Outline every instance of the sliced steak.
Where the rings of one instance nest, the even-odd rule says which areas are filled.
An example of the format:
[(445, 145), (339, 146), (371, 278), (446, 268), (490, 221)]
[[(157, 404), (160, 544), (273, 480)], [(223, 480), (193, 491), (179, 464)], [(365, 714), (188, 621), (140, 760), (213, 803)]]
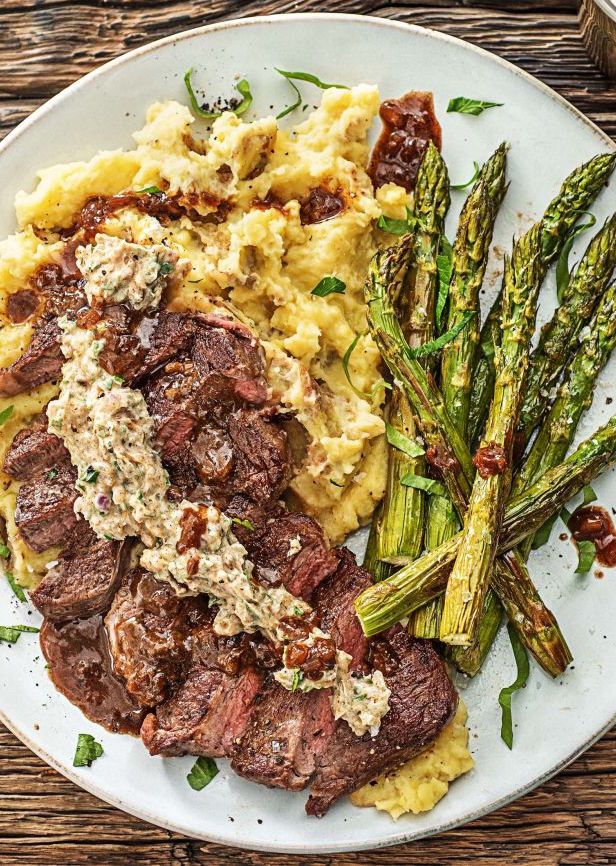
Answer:
[[(281, 583), (294, 595), (309, 601), (314, 591), (339, 565), (338, 553), (329, 549), (322, 529), (313, 519), (300, 513), (282, 511), (266, 521), (261, 527), (256, 523), (254, 531), (244, 529), (241, 539), (255, 568), (253, 574), (258, 581), (266, 585), (277, 585)], [(237, 535), (239, 527), (233, 528)]]
[(149, 347), (145, 362), (146, 369), (151, 372), (178, 356), (186, 354), (191, 344), (195, 331), (194, 316), (188, 313), (161, 311), (157, 317), (153, 328), (149, 336)]
[(84, 281), (76, 263), (73, 245), (65, 249), (61, 264), (48, 263), (40, 266), (35, 273), (30, 283), (38, 294), (42, 296), (45, 302), (45, 310), (48, 315), (55, 317), (70, 314), (74, 315), (77, 311), (87, 306), (87, 300), (83, 287)]
[(98, 615), (90, 618), (73, 621), (60, 625), (45, 619), (40, 634), (40, 644), (49, 666), (49, 674), (55, 686), (92, 721), (114, 732), (138, 734), (145, 712), (126, 690), (123, 683), (113, 672), (107, 637), (102, 618)]
[(194, 630), (211, 619), (205, 598), (178, 597), (169, 584), (157, 580), (149, 573), (141, 569), (135, 569), (126, 575), (105, 620), (116, 673), (124, 679), (128, 690), (142, 706), (154, 707), (161, 703), (185, 676), (192, 657), (192, 643)]
[(104, 540), (97, 538), (85, 521), (81, 520), (73, 533), (68, 545), (58, 558), (58, 562), (46, 575), (31, 596), (32, 601), (40, 612), (48, 619), (59, 622), (75, 618), (86, 618), (96, 614), (103, 614), (108, 610), (118, 587), (130, 552), (130, 543)]
[(30, 427), (19, 431), (14, 438), (5, 456), (3, 467), (3, 471), (12, 478), (22, 481), (29, 480), (46, 472), (51, 471), (53, 477), (56, 467), (70, 463), (70, 457), (61, 439), (53, 434), (47, 431), (47, 416), (43, 413), (34, 420)]
[(75, 529), (78, 518), (74, 511), (74, 504), (78, 494), (75, 488), (76, 471), (72, 465), (61, 464), (53, 478), (49, 472), (26, 481), (19, 487), (15, 517), (15, 521), (21, 535), (30, 548), (37, 552), (41, 552), (52, 546), (64, 544), (71, 532)]
[(146, 360), (151, 344), (151, 337), (158, 319), (157, 314), (151, 316), (132, 310), (125, 305), (113, 305), (105, 308), (104, 316), (107, 326), (105, 333), (105, 345), (98, 358), (100, 366), (112, 375), (121, 377), (130, 386), (149, 370)]
[(0, 396), (12, 396), (32, 389), (46, 382), (59, 378), (64, 360), (61, 349), (59, 339), (60, 330), (56, 319), (51, 319), (44, 322), (34, 333), (30, 344), (21, 357), (9, 367), (0, 371)]
[(443, 664), (430, 642), (412, 638), (400, 627), (385, 636), (374, 640), (372, 656), (374, 667), (382, 670), (391, 693), (388, 712), (383, 716), (378, 734), (374, 738), (368, 733), (358, 738), (341, 719), (336, 724), (335, 733), (318, 756), (315, 775), (306, 809), (309, 814), (319, 816), (325, 814), (335, 800), (355, 790), (378, 775), (400, 765), (425, 749), (436, 737), (452, 717), (457, 705), (457, 695)]
[(235, 462), (233, 476), (230, 484), (234, 493), (242, 494), (263, 506), (276, 501), (285, 489), (290, 479), (290, 457), (288, 449), (286, 433), (263, 413), (257, 410), (241, 409), (231, 415), (228, 421), (228, 433), (232, 446)]

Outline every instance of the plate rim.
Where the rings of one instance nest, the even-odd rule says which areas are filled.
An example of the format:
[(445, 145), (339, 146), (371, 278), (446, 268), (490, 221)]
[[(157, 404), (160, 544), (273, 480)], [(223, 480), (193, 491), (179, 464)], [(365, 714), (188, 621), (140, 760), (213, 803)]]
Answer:
[[(148, 43), (119, 55), (79, 78), (46, 101), (17, 125), (0, 143), (0, 157), (18, 142), (24, 133), (39, 122), (61, 102), (108, 71), (154, 51), (164, 45), (175, 43), (212, 32), (247, 26), (289, 23), (299, 19), (323, 21), (334, 20), (350, 23), (366, 23), (413, 33), (417, 36), (458, 45), (491, 60), (527, 82), (567, 110), (579, 121), (583, 122), (609, 150), (616, 151), (616, 142), (579, 109), (541, 80), (502, 57), (463, 39), (420, 25), (377, 16), (348, 13), (309, 12), (305, 13), (282, 13), (264, 16), (237, 17), (190, 28)], [(401, 825), (392, 825), (392, 834), (387, 838), (365, 843), (322, 844), (317, 840), (310, 844), (271, 846), (244, 840), (230, 840), (227, 836), (214, 833), (198, 834), (148, 811), (125, 803), (121, 798), (100, 789), (95, 780), (90, 780), (57, 760), (8, 717), (0, 706), (0, 721), (28, 748), (72, 783), (111, 806), (156, 826), (184, 836), (239, 849), (273, 853), (308, 854), (326, 854), (381, 849), (447, 832), (500, 809), (530, 792), (558, 774), (602, 737), (616, 722), (616, 711), (604, 725), (557, 765), (527, 785), (523, 785), (500, 799), (454, 820), (443, 822), (429, 830), (393, 832)]]

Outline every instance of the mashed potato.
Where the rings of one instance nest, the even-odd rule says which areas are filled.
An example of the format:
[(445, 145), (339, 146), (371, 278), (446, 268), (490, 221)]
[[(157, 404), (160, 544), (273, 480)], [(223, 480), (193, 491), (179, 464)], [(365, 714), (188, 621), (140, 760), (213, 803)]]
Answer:
[[(191, 198), (192, 214), (165, 224), (131, 206), (117, 212), (102, 225), (101, 231), (136, 242), (168, 243), (193, 267), (168, 302), (176, 309), (207, 309), (216, 298), (231, 304), (255, 328), (265, 345), (272, 394), (295, 413), (306, 434), (305, 449), (291, 484), (290, 499), (320, 521), (333, 544), (369, 519), (384, 490), (386, 468), (379, 353), (367, 332), (362, 283), (380, 234), (374, 227), (380, 214), (402, 217), (409, 197), (403, 189), (389, 184), (375, 194), (365, 169), (368, 157), (367, 133), (380, 106), (377, 88), (363, 84), (348, 90), (325, 90), (321, 105), (291, 131), (280, 129), (272, 116), (247, 123), (228, 111), (215, 121), (207, 140), (192, 134), (194, 119), (187, 107), (176, 102), (156, 103), (148, 109), (145, 127), (134, 134), (136, 149), (101, 152), (88, 161), (41, 169), (33, 192), (20, 192), (15, 199), (19, 231), (0, 243), (0, 316), (2, 327), (0, 366), (7, 366), (21, 353), (31, 337), (32, 324), (12, 325), (4, 314), (9, 294), (24, 288), (39, 265), (60, 261), (65, 242), (60, 232), (71, 227), (88, 197), (155, 187)], [(344, 204), (339, 213), (323, 222), (302, 221), (301, 206), (316, 188), (335, 194)], [(345, 293), (319, 297), (310, 293), (324, 276), (334, 275), (346, 284)], [(341, 361), (356, 335), (362, 334), (347, 367), (355, 389), (350, 386)], [(6, 449), (14, 425), (0, 428), (1, 447)], [(16, 417), (25, 418), (21, 396), (14, 399)], [(0, 508), (5, 520), (14, 502), (3, 501)], [(15, 566), (19, 578), (32, 582), (22, 567)], [(16, 485), (9, 485), (13, 499)]]
[(387, 811), (395, 819), (406, 813), (416, 814), (431, 810), (447, 792), (451, 782), (473, 768), (474, 762), (468, 748), (467, 709), (460, 699), (455, 717), (443, 730), (430, 748), (390, 774), (378, 778), (351, 795), (351, 801), (358, 806), (375, 806), (378, 810)]

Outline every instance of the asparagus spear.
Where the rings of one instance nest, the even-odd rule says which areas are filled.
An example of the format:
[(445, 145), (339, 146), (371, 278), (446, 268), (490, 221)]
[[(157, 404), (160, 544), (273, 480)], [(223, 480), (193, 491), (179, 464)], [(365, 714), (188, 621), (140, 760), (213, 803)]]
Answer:
[[(564, 181), (557, 195), (547, 207), (542, 218), (541, 256), (545, 269), (558, 257), (570, 231), (582, 212), (588, 209), (610, 177), (616, 163), (616, 154), (600, 154), (574, 170)], [(494, 380), (491, 374), (491, 360), (500, 341), (500, 330), (497, 326), (500, 318), (500, 305), (501, 295), (499, 295), (481, 332), (480, 344), (482, 348), (474, 376), (474, 384), (471, 402), (471, 416), (470, 427), (472, 443), (476, 442), (481, 434), (487, 416)]]
[[(549, 470), (535, 483), (509, 502), (506, 506), (498, 548), (502, 554), (512, 549), (527, 536), (532, 534), (553, 514), (584, 487), (616, 461), (616, 415), (585, 441), (560, 465)], [(447, 584), (447, 579), (463, 539), (463, 533), (459, 532), (438, 548), (423, 555), (386, 580), (367, 589), (356, 599), (355, 606), (365, 634), (374, 635), (390, 627), (412, 611), (444, 591)]]
[(480, 469), (475, 479), (465, 522), (464, 538), (447, 587), (441, 621), (440, 639), (445, 643), (468, 646), (475, 640), (492, 567), (496, 553), (503, 508), (510, 491), (513, 436), (521, 405), (530, 344), (534, 328), (538, 295), (542, 276), (541, 253), (541, 225), (536, 225), (514, 244), (511, 259), (506, 261), (503, 288), (502, 338), (497, 357), (497, 374), (493, 400), (482, 445), (477, 455), (479, 459), (490, 450), (497, 450), (504, 465), (483, 475)]
[[(472, 375), (479, 333), (479, 292), (486, 269), (496, 215), (506, 191), (505, 176), (507, 145), (503, 143), (485, 164), (461, 212), (457, 234), (453, 247), (447, 329), (455, 329), (468, 311), (476, 312), (475, 318), (449, 343), (444, 347), (441, 356), (441, 378), (444, 401), (448, 414), (463, 438), (467, 439), (467, 428), (470, 400)], [(445, 497), (431, 497), (428, 502), (428, 514), (425, 545), (429, 551), (458, 531), (459, 523), (453, 504)], [(415, 612), (409, 625), (412, 634), (423, 637), (437, 637), (439, 632), (441, 600), (439, 599)]]
[(526, 391), (516, 438), (524, 446), (545, 414), (549, 404), (544, 396), (552, 387), (577, 342), (578, 335), (587, 323), (616, 266), (616, 213), (605, 224), (590, 243), (574, 275), (570, 280), (561, 304), (548, 324), (542, 329), (538, 346), (531, 355)]
[[(392, 297), (397, 298), (396, 305), (402, 332), (411, 346), (419, 346), (433, 337), (436, 289), (438, 280), (436, 262), (439, 244), (449, 203), (449, 181), (446, 166), (437, 148), (431, 142), (421, 164), (416, 188), (414, 213), (417, 218), (417, 229), (402, 239), (399, 245), (400, 266), (391, 285)], [(396, 449), (392, 449), (389, 454), (387, 483), (383, 506), (375, 523), (376, 545), (376, 556), (380, 561), (395, 564), (402, 564), (413, 560), (420, 554), (423, 547), (423, 535), (425, 496), (421, 491), (401, 484), (401, 479), (407, 474), (422, 475), (426, 467), (423, 456), (412, 457)], [(389, 422), (392, 427), (410, 440), (416, 437), (415, 423), (406, 396), (396, 387), (391, 402)]]

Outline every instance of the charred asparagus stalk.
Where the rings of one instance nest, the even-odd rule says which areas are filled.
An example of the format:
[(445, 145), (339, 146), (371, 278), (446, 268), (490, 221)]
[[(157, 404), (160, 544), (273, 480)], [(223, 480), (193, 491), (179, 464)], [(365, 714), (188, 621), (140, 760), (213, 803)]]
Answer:
[[(586, 440), (564, 461), (544, 474), (538, 481), (509, 502), (505, 510), (498, 549), (501, 554), (512, 549), (527, 536), (533, 534), (550, 516), (558, 511), (573, 496), (616, 461), (616, 415), (610, 421)], [(445, 591), (448, 577), (463, 539), (463, 533), (459, 532), (438, 548), (423, 555), (386, 580), (367, 589), (356, 600), (355, 605), (364, 633), (374, 635), (393, 625), (412, 611)]]

